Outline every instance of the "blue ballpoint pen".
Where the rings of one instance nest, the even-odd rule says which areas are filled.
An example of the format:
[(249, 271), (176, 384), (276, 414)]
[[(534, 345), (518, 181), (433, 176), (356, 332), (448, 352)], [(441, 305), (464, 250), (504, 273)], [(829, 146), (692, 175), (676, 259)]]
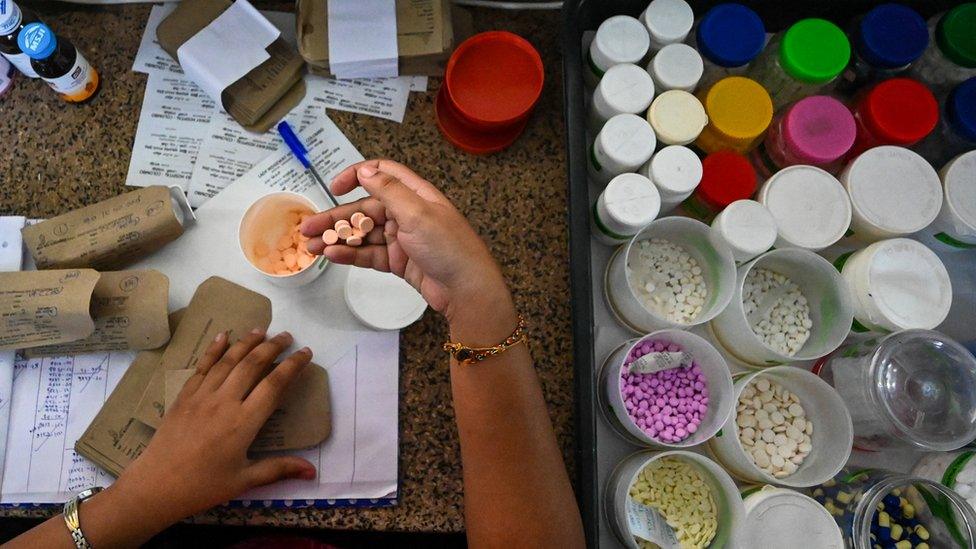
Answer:
[(282, 120), (276, 127), (283, 140), (294, 155), (304, 167), (312, 179), (321, 187), (333, 204), (335, 206), (339, 206), (339, 203), (311, 162), (308, 157), (308, 152), (288, 123)]

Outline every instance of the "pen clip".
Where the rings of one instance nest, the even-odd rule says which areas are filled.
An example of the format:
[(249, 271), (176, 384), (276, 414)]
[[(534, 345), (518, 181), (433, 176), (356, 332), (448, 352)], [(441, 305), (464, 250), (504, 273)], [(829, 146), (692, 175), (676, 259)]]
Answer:
[(303, 166), (307, 169), (311, 166), (307, 156), (307, 150), (290, 126), (286, 121), (281, 121), (277, 126), (278, 131), (285, 143)]

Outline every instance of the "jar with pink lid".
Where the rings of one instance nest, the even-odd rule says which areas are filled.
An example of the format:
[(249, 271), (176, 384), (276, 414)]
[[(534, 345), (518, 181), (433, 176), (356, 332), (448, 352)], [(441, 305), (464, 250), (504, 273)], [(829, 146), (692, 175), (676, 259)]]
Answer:
[(751, 159), (762, 180), (785, 167), (801, 164), (816, 166), (835, 175), (840, 168), (844, 157), (854, 142), (857, 131), (855, 121), (849, 109), (837, 99), (823, 95), (804, 98), (791, 105), (774, 119), (763, 142), (751, 153)]

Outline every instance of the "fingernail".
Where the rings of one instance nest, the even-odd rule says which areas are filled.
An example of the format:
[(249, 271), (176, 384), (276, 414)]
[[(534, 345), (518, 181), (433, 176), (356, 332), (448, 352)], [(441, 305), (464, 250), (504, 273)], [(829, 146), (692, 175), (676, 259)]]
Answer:
[(219, 343), (224, 341), (225, 340), (227, 336), (226, 332), (221, 331), (223, 332), (219, 332), (215, 337), (213, 341)]
[(304, 353), (310, 356), (313, 354), (310, 348), (306, 346), (300, 349), (299, 352)]
[(287, 331), (283, 331), (278, 333), (275, 337), (278, 338), (292, 339), (292, 335)]
[(302, 470), (299, 474), (298, 478), (306, 480), (313, 480), (316, 476), (316, 470), (314, 468)]
[(377, 173), (377, 170), (371, 166), (365, 165), (359, 168), (358, 172), (361, 177), (369, 178), (373, 176)]
[(251, 330), (251, 334), (257, 335), (261, 335), (265, 333), (265, 332), (263, 329), (259, 328), (255, 328)]

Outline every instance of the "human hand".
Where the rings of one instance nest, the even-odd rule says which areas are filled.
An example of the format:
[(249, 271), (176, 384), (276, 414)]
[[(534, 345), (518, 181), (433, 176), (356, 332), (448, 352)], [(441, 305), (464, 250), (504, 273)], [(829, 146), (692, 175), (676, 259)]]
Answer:
[(286, 331), (266, 340), (263, 332), (255, 330), (229, 346), (226, 333), (220, 333), (197, 362), (197, 373), (188, 380), (174, 403), (167, 411), (159, 428), (142, 454), (128, 466), (109, 491), (125, 494), (120, 500), (151, 507), (159, 530), (176, 521), (232, 499), (249, 489), (289, 478), (313, 479), (317, 471), (310, 462), (294, 455), (253, 460), (247, 456), (247, 451), (261, 427), (278, 405), (287, 387), (310, 361), (313, 353), (306, 347), (290, 355), (275, 367), (273, 362), (281, 352), (292, 344), (293, 338)]
[[(444, 314), (454, 326), (467, 315), (484, 320), (485, 308), (504, 309), (505, 317), (511, 317), (511, 298), (500, 270), (486, 246), (464, 217), (438, 189), (408, 168), (391, 160), (369, 160), (348, 167), (332, 181), (332, 190), (337, 195), (344, 195), (361, 185), (371, 196), (313, 215), (302, 224), (302, 233), (313, 239), (306, 244), (311, 253), (325, 255), (330, 261), (391, 272), (400, 276), (418, 290), (432, 308)], [(352, 247), (342, 244), (326, 246), (320, 236), (340, 219), (349, 219), (357, 210), (374, 219), (375, 227), (364, 239), (363, 247)], [(507, 331), (515, 326), (506, 318)]]

